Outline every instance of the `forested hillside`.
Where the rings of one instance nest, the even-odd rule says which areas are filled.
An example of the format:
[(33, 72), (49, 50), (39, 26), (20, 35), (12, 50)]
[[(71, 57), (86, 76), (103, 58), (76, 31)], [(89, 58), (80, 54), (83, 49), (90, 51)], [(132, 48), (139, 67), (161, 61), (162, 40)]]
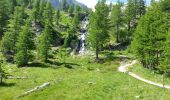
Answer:
[[(132, 100), (136, 99), (147, 100), (170, 100), (169, 90), (164, 90), (155, 86), (163, 87), (164, 88), (170, 88), (170, 30), (170, 0), (151, 1), (147, 6), (145, 0), (127, 0), (127, 2), (122, 2), (119, 0), (115, 3), (108, 5), (105, 0), (99, 0), (94, 9), (88, 8), (83, 4), (75, 0), (0, 0), (0, 82), (0, 100), (22, 99), (31, 100), (41, 100), (45, 99), (54, 100), (114, 100)], [(136, 76), (144, 78), (144, 80), (151, 80), (147, 85), (141, 82), (141, 78), (134, 79), (136, 74)], [(50, 87), (46, 87), (42, 92), (38, 90), (45, 87), (41, 86), (42, 83), (46, 84)], [(133, 65), (128, 65), (131, 61), (136, 61)], [(36, 86), (40, 87), (33, 89), (33, 93), (29, 91)], [(152, 81), (157, 82), (153, 87)], [(158, 93), (159, 95), (154, 94), (154, 92)], [(129, 73), (136, 73), (133, 75)], [(135, 66), (129, 68), (129, 66)], [(10, 92), (8, 94), (8, 88)], [(16, 93), (11, 93), (16, 91)]]

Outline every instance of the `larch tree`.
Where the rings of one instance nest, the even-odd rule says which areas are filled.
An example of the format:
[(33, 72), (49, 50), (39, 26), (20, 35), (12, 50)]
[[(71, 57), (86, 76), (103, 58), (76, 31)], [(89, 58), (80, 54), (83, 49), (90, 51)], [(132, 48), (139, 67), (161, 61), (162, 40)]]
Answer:
[(38, 53), (38, 57), (40, 61), (45, 62), (48, 60), (50, 47), (51, 45), (52, 38), (50, 30), (50, 27), (48, 22), (46, 22), (46, 25), (44, 31), (40, 36), (38, 39), (38, 43), (37, 47)]
[(150, 8), (148, 12), (143, 16), (139, 22), (139, 23), (134, 34), (134, 38), (132, 43), (133, 47), (134, 48), (136, 53), (144, 67), (152, 69), (154, 69), (158, 66), (160, 65), (160, 58), (162, 57), (162, 53), (163, 53), (164, 49), (163, 47), (165, 42), (167, 33), (170, 23), (169, 17), (167, 13), (164, 12), (163, 13), (159, 4), (154, 5), (156, 6)]
[(22, 66), (27, 65), (30, 60), (31, 55), (30, 50), (33, 49), (33, 36), (30, 30), (30, 22), (28, 19), (27, 21), (21, 30), (21, 32), (19, 34), (18, 39), (16, 44), (16, 48), (15, 61), (18, 67)]
[(33, 7), (32, 12), (33, 21), (36, 22), (38, 22), (41, 16), (40, 15), (40, 0), (36, 0)]
[(66, 0), (62, 0), (62, 10), (66, 12), (67, 10), (67, 1)]
[(4, 36), (2, 38), (1, 45), (1, 49), (4, 55), (7, 56), (9, 54), (10, 54), (14, 55), (16, 50), (15, 45), (17, 41), (18, 35), (20, 31), (21, 27), (24, 23), (24, 22), (23, 18), (25, 13), (24, 14), (24, 9), (21, 7), (15, 7), (15, 11), (13, 16), (12, 17), (9, 21), (8, 28), (7, 27), (7, 32), (5, 32)]
[(48, 22), (50, 26), (52, 26), (53, 16), (53, 9), (50, 1), (48, 1), (46, 5), (46, 8), (45, 8), (43, 16), (44, 18), (45, 23)]
[(123, 26), (123, 16), (124, 18), (122, 10), (123, 3), (122, 3), (118, 1), (117, 4), (112, 7), (111, 18), (111, 22), (112, 28), (110, 29), (115, 30), (117, 31), (113, 31), (116, 35), (116, 41), (117, 43), (121, 42), (120, 38), (121, 34), (119, 33), (121, 33), (121, 29)]
[(72, 24), (73, 24), (73, 28), (75, 29), (79, 26), (80, 20), (80, 15), (79, 17), (80, 10), (80, 6), (77, 5), (75, 9), (74, 16)]
[(59, 25), (60, 17), (60, 11), (57, 7), (56, 9), (55, 12), (53, 19), (56, 25)]
[(7, 8), (8, 5), (6, 0), (0, 0), (0, 6), (1, 4), (0, 9), (0, 36), (2, 36), (7, 23), (7, 20), (9, 16), (8, 15), (8, 6)]
[(74, 10), (74, 5), (71, 3), (69, 6), (68, 12), (70, 13), (68, 14), (72, 14)]
[(88, 41), (90, 45), (94, 48), (95, 48), (96, 54), (96, 59), (98, 62), (99, 58), (99, 52), (102, 47), (107, 40), (109, 35), (108, 36), (109, 24), (109, 18), (108, 20), (109, 12), (109, 7), (105, 4), (105, 0), (101, 0), (103, 1), (99, 1), (96, 6), (95, 8), (95, 12), (92, 12), (90, 18), (89, 26), (89, 30)]

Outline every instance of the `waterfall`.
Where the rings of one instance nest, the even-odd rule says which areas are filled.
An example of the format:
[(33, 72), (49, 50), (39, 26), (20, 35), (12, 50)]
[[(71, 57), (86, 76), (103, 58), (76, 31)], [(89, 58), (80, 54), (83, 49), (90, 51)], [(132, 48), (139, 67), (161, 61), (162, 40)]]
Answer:
[(88, 17), (86, 16), (82, 21), (81, 26), (80, 37), (79, 38), (80, 42), (79, 40), (80, 44), (79, 47), (80, 45), (79, 49), (80, 47), (79, 52), (79, 54), (83, 55), (84, 54), (85, 54), (86, 49), (85, 51), (86, 38), (88, 33), (87, 32), (87, 28), (89, 21), (88, 22)]

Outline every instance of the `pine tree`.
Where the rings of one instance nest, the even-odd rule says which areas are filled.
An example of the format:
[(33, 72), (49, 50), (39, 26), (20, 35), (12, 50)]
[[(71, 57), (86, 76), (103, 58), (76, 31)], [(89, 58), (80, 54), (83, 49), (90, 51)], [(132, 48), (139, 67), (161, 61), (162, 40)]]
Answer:
[(67, 1), (66, 0), (62, 0), (62, 10), (66, 12), (67, 10)]
[(167, 34), (166, 42), (164, 46), (164, 50), (163, 55), (161, 59), (160, 66), (158, 68), (165, 73), (170, 73), (170, 31), (168, 35)]
[(18, 35), (20, 31), (21, 27), (22, 26), (24, 21), (23, 22), (24, 13), (24, 9), (21, 7), (15, 7), (15, 11), (13, 16), (12, 17), (9, 21), (9, 23), (7, 31), (4, 35), (2, 39), (1, 46), (2, 51), (5, 56), (7, 56), (8, 53), (13, 54), (11, 55), (15, 54), (15, 45), (17, 41)]
[(75, 5), (71, 4), (70, 3), (68, 11), (70, 15), (71, 14), (72, 14), (74, 10), (74, 6)]
[(8, 1), (9, 3), (9, 10), (10, 14), (13, 14), (16, 6), (17, 6), (17, 1), (15, 0), (10, 0)]
[(128, 0), (128, 2), (125, 10), (125, 14), (126, 18), (124, 19), (126, 19), (127, 27), (127, 31), (129, 38), (128, 36), (129, 40), (130, 41), (131, 41), (132, 35), (134, 31), (135, 27), (136, 29), (137, 24), (138, 10), (139, 6), (138, 8), (138, 0)]
[(57, 8), (56, 8), (54, 16), (54, 21), (57, 26), (59, 24), (60, 16), (60, 10)]
[(112, 26), (113, 26), (112, 30), (117, 30), (115, 31), (116, 35), (116, 42), (121, 42), (120, 39), (120, 34), (121, 36), (120, 32), (121, 34), (121, 29), (120, 29), (123, 25), (123, 14), (121, 9), (122, 9), (123, 4), (122, 3), (118, 1), (116, 5), (114, 5), (111, 13), (111, 18)]
[(164, 50), (163, 46), (166, 39), (167, 32), (170, 22), (167, 14), (161, 11), (161, 8), (159, 4), (154, 5), (156, 6), (150, 8), (148, 12), (143, 16), (139, 22), (139, 25), (138, 25), (134, 35), (134, 39), (132, 43), (133, 47), (134, 48), (136, 53), (144, 67), (153, 69), (158, 66), (159, 66), (160, 62), (160, 58), (162, 57), (162, 54)]
[(23, 66), (29, 63), (27, 62), (31, 60), (30, 59), (31, 55), (30, 57), (30, 51), (33, 47), (33, 39), (30, 29), (30, 21), (28, 20), (25, 25), (22, 29), (20, 33), (19, 32), (18, 40), (16, 44), (16, 49), (15, 60), (16, 64), (20, 67), (21, 66)]
[(49, 25), (52, 26), (53, 14), (53, 9), (50, 1), (48, 1), (46, 5), (46, 7), (44, 11), (43, 18), (44, 16), (44, 21), (47, 22), (49, 22)]
[(80, 20), (79, 11), (80, 13), (80, 6), (77, 5), (75, 11), (74, 15), (73, 22), (72, 21), (73, 25), (74, 29), (75, 29), (79, 26)]
[(43, 25), (44, 20), (43, 16), (46, 5), (46, 0), (41, 0), (40, 4), (40, 8), (39, 11), (40, 9), (39, 13), (40, 17), (40, 21)]
[(99, 1), (96, 6), (95, 10), (96, 11), (92, 13), (90, 17), (89, 31), (88, 40), (90, 44), (94, 49), (95, 47), (96, 53), (96, 58), (97, 62), (99, 60), (99, 56), (98, 56), (100, 48), (103, 46), (106, 41), (108, 37), (109, 24), (108, 24), (109, 22), (108, 17), (109, 13), (109, 9), (107, 5), (105, 4), (105, 0), (101, 0), (103, 1)]
[(6, 25), (7, 23), (7, 19), (9, 18), (8, 13), (8, 7), (7, 9), (8, 4), (7, 4), (6, 0), (0, 0), (0, 36), (2, 36)]
[(50, 27), (48, 22), (47, 22), (43, 33), (41, 35), (38, 40), (38, 44), (37, 47), (38, 51), (38, 55), (39, 59), (43, 62), (46, 62), (48, 60), (50, 47), (52, 37), (51, 36)]
[(1, 55), (0, 64), (0, 84), (3, 84), (3, 79), (6, 78), (6, 77), (8, 74), (6, 71), (5, 65), (6, 66), (5, 60)]
[(40, 0), (36, 0), (32, 10), (32, 17), (34, 18), (32, 18), (34, 22), (38, 22), (39, 21), (41, 16), (40, 15)]

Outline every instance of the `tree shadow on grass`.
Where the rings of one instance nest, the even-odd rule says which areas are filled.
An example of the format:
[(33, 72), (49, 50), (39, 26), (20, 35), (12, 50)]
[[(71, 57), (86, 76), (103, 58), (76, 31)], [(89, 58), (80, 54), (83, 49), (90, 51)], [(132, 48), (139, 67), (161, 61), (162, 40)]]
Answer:
[(48, 64), (36, 62), (34, 62), (29, 64), (28, 63), (27, 67), (34, 67), (37, 68), (35, 67), (42, 68), (49, 68), (50, 66)]
[[(67, 67), (65, 68), (73, 69), (74, 66), (81, 66), (78, 64), (73, 63), (69, 63), (65, 62), (67, 63), (62, 63), (54, 61), (49, 61), (51, 60), (47, 61), (47, 63), (53, 66), (53, 68), (60, 68), (62, 66)], [(55, 67), (56, 66), (58, 67)]]
[(0, 83), (0, 87), (10, 87), (15, 86), (15, 83), (8, 83), (2, 82), (4, 83)]
[(50, 68), (50, 67), (55, 69), (60, 68), (63, 66), (67, 68), (71, 69), (75, 66), (81, 66), (79, 64), (71, 63), (62, 63), (54, 61), (49, 60), (45, 63), (35, 62), (31, 63), (28, 65), (26, 66), (28, 67), (32, 67), (37, 68), (35, 67), (40, 68)]

